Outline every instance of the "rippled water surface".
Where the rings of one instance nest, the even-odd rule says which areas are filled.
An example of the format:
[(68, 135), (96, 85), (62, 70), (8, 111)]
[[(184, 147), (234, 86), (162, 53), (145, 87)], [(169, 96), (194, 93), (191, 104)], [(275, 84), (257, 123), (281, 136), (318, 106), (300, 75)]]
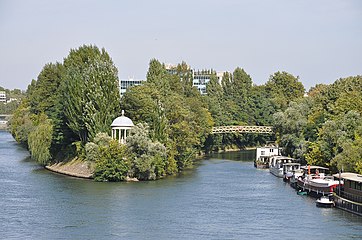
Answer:
[(362, 239), (362, 218), (338, 209), (326, 209), (316, 208), (314, 199), (304, 196), (298, 196), (294, 190), (265, 170), (258, 170), (253, 167), (254, 152), (252, 151), (214, 155), (208, 159), (200, 161), (197, 167), (184, 173), (180, 176), (151, 182), (127, 183), (99, 183), (67, 177), (51, 173), (38, 166), (28, 158), (28, 152), (19, 146), (7, 132), (0, 132), (0, 239)]

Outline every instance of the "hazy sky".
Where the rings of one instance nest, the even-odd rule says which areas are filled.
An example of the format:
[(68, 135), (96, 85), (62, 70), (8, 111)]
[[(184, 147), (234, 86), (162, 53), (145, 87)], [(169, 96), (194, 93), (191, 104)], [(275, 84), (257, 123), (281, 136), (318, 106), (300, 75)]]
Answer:
[(70, 48), (77, 48), (84, 44), (94, 44), (107, 50), (118, 69), (120, 78), (132, 77), (144, 80), (150, 59), (156, 58), (165, 63), (177, 63), (183, 60), (196, 69), (212, 68), (218, 71), (232, 71), (238, 66), (244, 68), (256, 84), (264, 84), (271, 74), (279, 70), (288, 72), (299, 77), (307, 90), (318, 83), (331, 83), (341, 77), (362, 74), (362, 1), (358, 0), (186, 0), (180, 1), (162, 0), (41, 0), (0, 0), (0, 86), (11, 89), (16, 88), (25, 89), (32, 79), (36, 79), (43, 66), (49, 62), (61, 61), (68, 55)]

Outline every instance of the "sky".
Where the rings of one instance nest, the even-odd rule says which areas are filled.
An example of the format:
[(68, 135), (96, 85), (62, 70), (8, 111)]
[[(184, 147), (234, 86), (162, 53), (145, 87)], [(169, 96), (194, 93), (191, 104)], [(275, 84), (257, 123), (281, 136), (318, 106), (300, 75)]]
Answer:
[(319, 83), (330, 84), (342, 77), (362, 75), (362, 1), (358, 0), (187, 0), (180, 1), (162, 0), (0, 0), (0, 86), (10, 89), (17, 88), (25, 90), (32, 79), (36, 79), (45, 64), (52, 62), (62, 62), (71, 49), (75, 49), (84, 44), (92, 44), (105, 49), (111, 56), (119, 72), (119, 78), (145, 79), (149, 62), (153, 57), (164, 63), (178, 63), (185, 60), (193, 69), (213, 69), (217, 71), (232, 71), (237, 67), (242, 67), (252, 78), (254, 83), (258, 85), (264, 84), (275, 71), (286, 71), (298, 77), (307, 90)]

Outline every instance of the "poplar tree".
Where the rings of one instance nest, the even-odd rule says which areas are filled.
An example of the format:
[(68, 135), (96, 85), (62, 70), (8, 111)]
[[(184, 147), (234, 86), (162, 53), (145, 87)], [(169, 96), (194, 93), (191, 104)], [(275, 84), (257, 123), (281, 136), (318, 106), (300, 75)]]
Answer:
[(64, 109), (68, 124), (72, 131), (78, 135), (80, 140), (84, 143), (91, 139), (99, 132), (110, 132), (110, 126), (114, 118), (119, 114), (120, 108), (120, 97), (118, 85), (118, 71), (108, 53), (103, 49), (98, 49), (98, 47), (84, 45), (78, 49), (71, 50), (67, 58), (64, 59), (65, 72), (64, 89)]

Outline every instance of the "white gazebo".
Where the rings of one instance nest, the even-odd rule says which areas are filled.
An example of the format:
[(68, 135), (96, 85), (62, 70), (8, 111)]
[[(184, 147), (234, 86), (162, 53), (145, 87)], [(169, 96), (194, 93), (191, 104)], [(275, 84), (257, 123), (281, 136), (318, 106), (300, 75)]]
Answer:
[(125, 144), (126, 143), (126, 139), (129, 134), (129, 131), (134, 125), (131, 119), (127, 117), (124, 116), (124, 110), (122, 110), (122, 116), (118, 117), (113, 121), (111, 125), (112, 129), (112, 139), (119, 140), (117, 141), (121, 144)]

